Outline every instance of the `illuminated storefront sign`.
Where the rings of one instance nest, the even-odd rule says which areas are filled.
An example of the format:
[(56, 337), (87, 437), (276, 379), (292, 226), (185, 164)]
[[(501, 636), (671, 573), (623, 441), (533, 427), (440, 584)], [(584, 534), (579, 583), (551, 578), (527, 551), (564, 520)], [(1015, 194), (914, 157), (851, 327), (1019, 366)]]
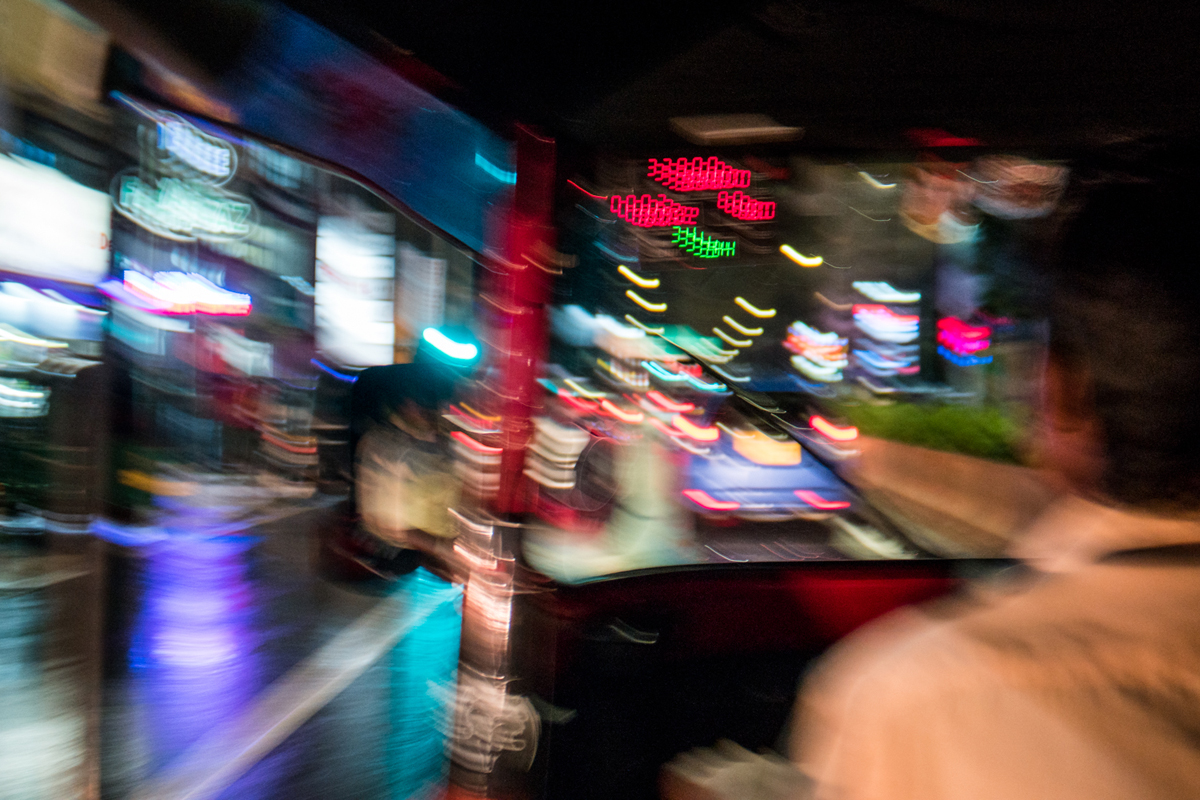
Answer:
[(107, 194), (80, 185), (59, 171), (44, 165), (0, 155), (0, 270), (63, 281), (87, 284), (103, 279), (108, 270), (111, 212)]
[(107, 296), (157, 314), (199, 314), (234, 316), (244, 316), (250, 313), (252, 306), (251, 295), (231, 291), (218, 286), (199, 274), (174, 271), (157, 272), (152, 276), (133, 270), (124, 270), (124, 281), (109, 280), (98, 285), (99, 290)]
[(222, 183), (236, 173), (236, 153), (230, 144), (218, 138), (204, 134), (191, 124), (174, 114), (162, 112), (155, 115), (158, 121), (157, 130), (157, 144), (160, 149), (189, 167)]
[(673, 230), (672, 243), (694, 256), (701, 258), (713, 258), (735, 255), (736, 247), (736, 242), (720, 240), (706, 234), (693, 227), (675, 227)]
[(649, 159), (648, 176), (670, 189), (680, 192), (737, 188), (746, 188), (750, 186), (751, 171), (736, 169), (714, 157), (704, 159), (697, 157), (690, 160), (685, 158), (673, 159)]
[(179, 241), (240, 239), (251, 233), (253, 205), (248, 200), (207, 188), (200, 184), (174, 178), (160, 178), (156, 187), (144, 181), (136, 174), (119, 175), (114, 207), (119, 213), (144, 228), (162, 237)]
[(745, 221), (760, 221), (773, 219), (775, 215), (776, 202), (755, 200), (739, 191), (730, 192), (722, 191), (718, 193), (717, 203), (718, 208), (736, 218)]
[(645, 227), (691, 225), (696, 222), (700, 209), (681, 205), (661, 194), (654, 198), (647, 194), (638, 197), (632, 194), (624, 197), (617, 195), (611, 196), (610, 211), (636, 227)]

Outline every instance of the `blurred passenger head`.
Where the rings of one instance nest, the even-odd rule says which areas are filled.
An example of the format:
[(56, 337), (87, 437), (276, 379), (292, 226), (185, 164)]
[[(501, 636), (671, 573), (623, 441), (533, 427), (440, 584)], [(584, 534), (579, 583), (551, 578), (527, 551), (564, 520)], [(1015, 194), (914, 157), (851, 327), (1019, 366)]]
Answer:
[(1200, 184), (1195, 145), (1159, 144), (1082, 164), (1076, 175), (1076, 186), (1067, 203), (1051, 315), (1051, 355), (1047, 381), (1049, 460), (1079, 489), (1115, 503), (1159, 511), (1200, 510), (1200, 255)]

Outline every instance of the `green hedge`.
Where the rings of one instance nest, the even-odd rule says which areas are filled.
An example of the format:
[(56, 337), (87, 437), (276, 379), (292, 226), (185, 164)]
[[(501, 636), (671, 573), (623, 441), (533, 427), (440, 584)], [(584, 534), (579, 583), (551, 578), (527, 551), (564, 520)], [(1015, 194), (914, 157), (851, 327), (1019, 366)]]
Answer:
[(865, 435), (945, 451), (980, 457), (1003, 462), (1021, 463), (1019, 441), (1022, 435), (1022, 426), (1015, 415), (995, 406), (897, 403), (888, 405), (843, 404), (837, 407), (837, 412)]

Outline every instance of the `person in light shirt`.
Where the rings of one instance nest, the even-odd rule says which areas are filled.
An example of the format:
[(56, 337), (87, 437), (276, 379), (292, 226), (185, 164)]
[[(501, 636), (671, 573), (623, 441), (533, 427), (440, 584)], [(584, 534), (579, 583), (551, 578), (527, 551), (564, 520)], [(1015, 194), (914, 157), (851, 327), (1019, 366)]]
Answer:
[(1015, 544), (1014, 552), (1028, 568), (1019, 579), (947, 602), (897, 611), (855, 634), (831, 651), (805, 681), (798, 704), (789, 756), (814, 783), (804, 792), (822, 800), (931, 800), (1167, 798), (1200, 797), (1200, 255), (1200, 183), (1185, 173), (1196, 159), (1157, 155), (1082, 188), (1071, 195), (1055, 281), (1040, 447), (1045, 468), (1064, 493)]

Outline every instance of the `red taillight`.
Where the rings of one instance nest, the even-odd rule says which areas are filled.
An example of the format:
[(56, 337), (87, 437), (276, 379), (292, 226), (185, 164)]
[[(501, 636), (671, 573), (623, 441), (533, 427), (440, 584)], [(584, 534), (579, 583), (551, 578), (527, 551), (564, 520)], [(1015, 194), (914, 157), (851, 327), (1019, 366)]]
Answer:
[(739, 508), (740, 504), (735, 501), (722, 501), (714, 499), (702, 490), (694, 489), (689, 489), (682, 492), (683, 495), (697, 504), (706, 509), (716, 511), (731, 511)]
[(803, 501), (814, 508), (821, 510), (839, 510), (849, 508), (851, 504), (849, 501), (840, 501), (828, 500), (810, 490), (795, 490), (795, 495)]

